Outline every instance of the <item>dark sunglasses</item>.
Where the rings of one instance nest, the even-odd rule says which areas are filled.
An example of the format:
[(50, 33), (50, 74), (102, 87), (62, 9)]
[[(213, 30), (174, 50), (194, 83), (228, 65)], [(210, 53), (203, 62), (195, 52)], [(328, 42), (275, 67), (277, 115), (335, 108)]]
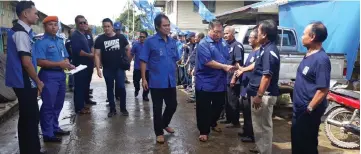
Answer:
[(80, 22), (77, 24), (83, 25), (81, 24), (85, 24), (86, 26), (87, 22)]
[(145, 38), (145, 36), (139, 36), (139, 38)]

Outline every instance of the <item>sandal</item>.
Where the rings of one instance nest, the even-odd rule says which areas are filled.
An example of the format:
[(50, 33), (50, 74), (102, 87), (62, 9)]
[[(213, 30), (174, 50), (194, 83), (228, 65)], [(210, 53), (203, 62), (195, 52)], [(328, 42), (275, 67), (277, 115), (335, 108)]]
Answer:
[(156, 138), (157, 143), (163, 144), (165, 141), (164, 136), (162, 135), (158, 136)]
[(167, 131), (167, 132), (172, 134), (175, 133), (174, 129), (171, 128), (171, 127), (167, 127), (163, 129)]
[(199, 137), (199, 141), (204, 142), (206, 142), (208, 140), (208, 136), (206, 135), (200, 135)]
[(220, 127), (216, 126), (217, 127), (212, 127), (212, 130), (219, 133), (223, 131), (222, 130)]

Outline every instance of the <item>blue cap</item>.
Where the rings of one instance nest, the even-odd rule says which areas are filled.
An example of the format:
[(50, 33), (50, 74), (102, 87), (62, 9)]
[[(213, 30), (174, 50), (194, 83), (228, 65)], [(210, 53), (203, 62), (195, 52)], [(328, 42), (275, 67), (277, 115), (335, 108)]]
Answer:
[(195, 33), (193, 32), (189, 32), (186, 37), (186, 39), (190, 39), (191, 37), (195, 37)]
[(178, 36), (184, 36), (186, 34), (182, 32), (180, 32), (179, 31)]
[(122, 29), (122, 25), (121, 22), (115, 22), (114, 25), (114, 29), (117, 30), (121, 30)]

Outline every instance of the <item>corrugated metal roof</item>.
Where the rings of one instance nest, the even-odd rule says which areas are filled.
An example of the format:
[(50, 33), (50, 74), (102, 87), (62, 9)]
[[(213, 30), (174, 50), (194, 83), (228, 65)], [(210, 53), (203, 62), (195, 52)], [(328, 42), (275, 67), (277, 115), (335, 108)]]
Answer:
[(255, 9), (267, 7), (273, 6), (277, 6), (285, 4), (287, 4), (289, 0), (267, 0), (265, 1), (253, 4), (251, 7)]

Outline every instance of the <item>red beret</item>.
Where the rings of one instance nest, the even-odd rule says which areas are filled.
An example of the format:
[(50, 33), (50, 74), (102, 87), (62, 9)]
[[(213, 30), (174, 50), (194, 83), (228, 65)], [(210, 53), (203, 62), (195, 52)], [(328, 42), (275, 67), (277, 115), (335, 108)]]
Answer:
[(43, 20), (43, 24), (47, 23), (48, 22), (53, 21), (58, 22), (58, 17), (56, 16), (48, 16)]

